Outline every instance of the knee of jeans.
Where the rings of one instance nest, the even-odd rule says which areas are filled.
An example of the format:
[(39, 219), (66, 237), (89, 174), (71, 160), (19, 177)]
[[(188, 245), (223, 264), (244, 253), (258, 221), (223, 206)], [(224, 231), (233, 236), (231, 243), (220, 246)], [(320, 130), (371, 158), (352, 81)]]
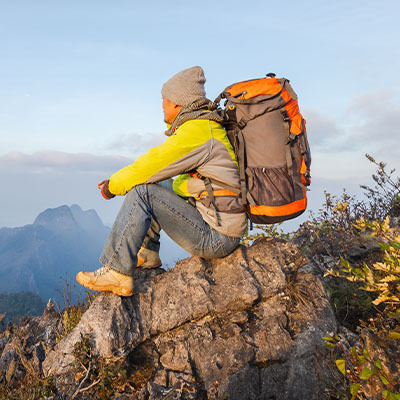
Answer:
[(135, 186), (128, 192), (127, 196), (131, 196), (129, 197), (135, 196), (139, 196), (141, 197), (147, 193), (147, 184), (141, 184), (136, 186)]
[(125, 205), (130, 207), (131, 205), (136, 204), (139, 198), (143, 198), (143, 193), (144, 195), (143, 189), (139, 189), (141, 188), (139, 187), (144, 185), (138, 185), (129, 190), (125, 196), (124, 203)]

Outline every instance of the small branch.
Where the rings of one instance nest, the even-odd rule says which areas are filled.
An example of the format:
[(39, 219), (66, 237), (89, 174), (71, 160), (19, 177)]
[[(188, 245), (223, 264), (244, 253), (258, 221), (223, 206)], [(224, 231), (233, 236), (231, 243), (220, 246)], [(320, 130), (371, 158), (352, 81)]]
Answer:
[(101, 380), (102, 379), (99, 379), (97, 380), (87, 387), (79, 390), (80, 393), (84, 392), (88, 390), (98, 384)]
[(86, 373), (88, 370), (83, 363), (79, 360), (78, 360), (80, 364), (83, 368), (85, 371)]
[(87, 367), (87, 372), (85, 376), (80, 383), (77, 389), (73, 395), (72, 394), (71, 400), (73, 400), (80, 392), (82, 386), (84, 382), (85, 382), (89, 375), (91, 368), (91, 363), (90, 361), (88, 368)]

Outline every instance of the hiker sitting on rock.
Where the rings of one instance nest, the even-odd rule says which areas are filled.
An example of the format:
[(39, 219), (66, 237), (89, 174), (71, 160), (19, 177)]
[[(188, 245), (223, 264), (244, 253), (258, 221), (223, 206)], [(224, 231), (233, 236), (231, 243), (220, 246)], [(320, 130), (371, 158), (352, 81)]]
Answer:
[[(79, 272), (76, 278), (79, 283), (88, 288), (100, 291), (110, 291), (121, 296), (131, 296), (133, 292), (133, 269), (139, 266), (147, 268), (159, 267), (161, 263), (159, 256), (159, 234), (161, 228), (178, 244), (191, 254), (206, 258), (219, 258), (230, 254), (237, 246), (247, 226), (246, 216), (238, 195), (240, 191), (238, 167), (233, 149), (221, 124), (222, 118), (216, 110), (216, 105), (205, 97), (204, 85), (205, 81), (204, 73), (201, 67), (196, 66), (179, 72), (167, 81), (162, 88), (164, 119), (169, 129), (165, 132), (168, 137), (162, 145), (152, 148), (133, 163), (112, 175), (109, 180), (103, 181), (99, 186), (104, 197), (110, 199), (116, 195), (127, 195), (113, 226), (100, 259), (104, 266), (93, 272)], [(178, 176), (173, 182), (170, 178)]]

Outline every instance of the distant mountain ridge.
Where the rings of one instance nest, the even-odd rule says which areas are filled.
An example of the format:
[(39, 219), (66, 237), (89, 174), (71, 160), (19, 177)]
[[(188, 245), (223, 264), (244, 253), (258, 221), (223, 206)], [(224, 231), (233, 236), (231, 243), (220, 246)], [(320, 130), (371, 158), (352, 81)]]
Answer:
[(95, 210), (83, 211), (77, 204), (70, 206), (64, 205), (53, 209), (49, 208), (38, 215), (33, 224), (15, 228), (0, 228), (0, 281), (0, 292), (12, 292), (29, 291), (39, 294), (46, 303), (50, 297), (62, 303), (62, 295), (66, 280), (74, 283), (76, 273), (86, 266), (91, 270), (100, 266), (98, 259), (110, 229), (104, 225)]
[[(40, 296), (36, 294), (29, 292), (23, 291), (16, 293), (0, 293), (0, 328), (10, 321), (18, 320), (20, 316), (26, 315), (30, 315), (34, 316), (41, 315), (45, 308), (46, 304)], [(1, 315), (4, 315), (4, 319), (1, 321)]]

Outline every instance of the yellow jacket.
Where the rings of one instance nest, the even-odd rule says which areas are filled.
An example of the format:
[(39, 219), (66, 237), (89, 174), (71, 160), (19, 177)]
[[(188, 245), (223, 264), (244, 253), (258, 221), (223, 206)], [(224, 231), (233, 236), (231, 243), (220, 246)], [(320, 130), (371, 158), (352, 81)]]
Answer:
[(188, 172), (196, 172), (202, 176), (211, 180), (214, 191), (230, 188), (240, 190), (238, 166), (235, 155), (224, 128), (218, 122), (202, 119), (186, 121), (177, 129), (173, 135), (167, 138), (163, 144), (152, 148), (146, 153), (137, 159), (133, 164), (123, 168), (111, 176), (109, 183), (109, 189), (112, 194), (119, 195), (124, 195), (134, 186), (146, 183), (155, 183), (179, 175), (174, 181), (173, 189), (179, 196), (196, 198), (196, 205), (204, 220), (218, 231), (229, 236), (240, 237), (243, 233), (247, 225), (246, 218), (238, 196), (216, 196), (216, 210), (204, 201), (205, 184), (203, 180), (191, 176)]

